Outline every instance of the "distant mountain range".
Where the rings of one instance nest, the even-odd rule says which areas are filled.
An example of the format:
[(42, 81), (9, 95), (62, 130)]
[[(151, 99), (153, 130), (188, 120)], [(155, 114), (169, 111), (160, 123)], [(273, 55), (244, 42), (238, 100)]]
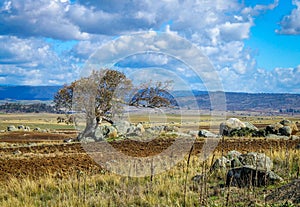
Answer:
[[(274, 112), (284, 112), (300, 113), (300, 94), (283, 94), (261, 93), (245, 93), (225, 92), (226, 100), (226, 106), (227, 110), (232, 111), (260, 111), (267, 112), (265, 111)], [(5, 102), (24, 101), (24, 100), (31, 101), (52, 101), (55, 94), (62, 86), (0, 86), (0, 99), (1, 103)], [(175, 91), (173, 94), (179, 99), (182, 105), (188, 108), (192, 108), (199, 107), (199, 109), (207, 110), (211, 109), (210, 97), (219, 92), (214, 92), (210, 93), (202, 91), (194, 91), (190, 92), (182, 91)], [(197, 101), (197, 106), (195, 106), (195, 102), (193, 99)]]
[(55, 94), (62, 86), (0, 86), (0, 100), (14, 101), (23, 100), (35, 100), (46, 101), (53, 100), (53, 98)]

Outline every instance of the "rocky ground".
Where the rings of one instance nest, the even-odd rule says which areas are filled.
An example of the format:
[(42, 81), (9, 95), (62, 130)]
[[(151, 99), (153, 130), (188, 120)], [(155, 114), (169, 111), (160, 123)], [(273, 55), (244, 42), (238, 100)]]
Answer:
[[(38, 177), (43, 176), (46, 172), (54, 175), (65, 176), (78, 170), (82, 170), (91, 173), (97, 173), (104, 169), (95, 162), (89, 155), (81, 143), (64, 143), (63, 140), (74, 135), (69, 133), (58, 133), (54, 134), (48, 133), (19, 132), (1, 134), (0, 138), (3, 142), (0, 151), (0, 180), (4, 181), (11, 177), (27, 177), (25, 176)], [(225, 154), (233, 149), (243, 153), (251, 152), (252, 151), (257, 152), (280, 149), (296, 150), (300, 145), (300, 140), (271, 139), (259, 138), (228, 138), (224, 139), (219, 139), (214, 152), (223, 153)], [(109, 143), (116, 150), (133, 157), (146, 157), (156, 155), (167, 149), (175, 142), (175, 138), (158, 138), (147, 142), (143, 142), (131, 140), (113, 141)], [(202, 152), (203, 146), (210, 139), (201, 139), (197, 138), (194, 143), (194, 148), (192, 154), (196, 155)], [(105, 160), (110, 159), (106, 155)], [(98, 143), (100, 149), (102, 144)], [(103, 145), (108, 143), (103, 142)]]

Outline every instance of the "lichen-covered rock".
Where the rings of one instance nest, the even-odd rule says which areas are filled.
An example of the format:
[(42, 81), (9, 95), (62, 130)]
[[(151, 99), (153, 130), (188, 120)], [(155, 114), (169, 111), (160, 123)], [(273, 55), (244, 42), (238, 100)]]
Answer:
[(281, 182), (283, 179), (272, 171), (259, 169), (255, 168), (251, 166), (244, 166), (242, 167), (234, 168), (228, 171), (226, 178), (226, 186), (233, 186), (243, 188), (241, 187), (254, 186), (263, 186), (271, 184), (273, 184), (276, 182)]
[(95, 131), (95, 139), (94, 137), (95, 141), (102, 141), (104, 138), (104, 129), (106, 129), (102, 126), (98, 126), (96, 130)]
[(283, 125), (279, 123), (277, 123), (275, 124), (266, 126), (266, 129), (265, 130), (267, 134), (277, 134), (279, 133), (279, 129), (283, 127)]
[(299, 131), (296, 124), (293, 122), (289, 120), (284, 119), (278, 123), (272, 125), (268, 125), (265, 130), (267, 134), (272, 134), (284, 136), (289, 136), (294, 135)]
[(213, 164), (210, 169), (210, 171), (226, 170), (228, 166), (229, 167), (230, 167), (230, 163), (231, 161), (225, 157), (223, 155), (222, 157), (217, 159)]
[(283, 127), (279, 129), (279, 134), (283, 136), (290, 136), (292, 133), (292, 129), (288, 126), (283, 126)]
[(273, 167), (273, 163), (271, 159), (263, 153), (251, 152), (246, 154), (240, 155), (239, 159), (244, 166), (252, 166), (250, 167), (266, 170), (271, 170)]
[(258, 128), (251, 123), (249, 122), (244, 122), (244, 123), (246, 127), (247, 128), (254, 131), (258, 131)]
[(127, 132), (129, 127), (130, 127), (130, 123), (127, 121), (116, 121), (114, 124), (114, 126), (118, 132), (120, 136), (121, 135), (126, 135)]
[(142, 135), (145, 131), (143, 124), (139, 123), (138, 125), (137, 123), (136, 130), (138, 130)]
[(233, 150), (228, 152), (226, 157), (230, 160), (235, 159), (233, 158), (238, 158), (243, 154), (235, 150)]
[(117, 129), (113, 126), (106, 126), (107, 131), (106, 138), (117, 138), (118, 137), (118, 133)]
[(237, 129), (245, 128), (246, 127), (245, 123), (244, 123), (238, 119), (236, 118), (231, 118), (229, 119), (224, 122), (220, 124), (220, 135), (223, 135), (228, 136), (232, 130)]
[(297, 125), (292, 121), (284, 119), (285, 120), (283, 120), (279, 123), (282, 124), (284, 126), (289, 127), (291, 131), (290, 135), (294, 135), (299, 131)]

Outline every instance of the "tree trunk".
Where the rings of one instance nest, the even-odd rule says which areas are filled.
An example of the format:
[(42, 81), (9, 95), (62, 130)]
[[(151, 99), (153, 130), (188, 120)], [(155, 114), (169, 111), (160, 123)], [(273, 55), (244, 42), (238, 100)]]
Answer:
[(85, 138), (90, 138), (96, 140), (96, 135), (95, 135), (97, 127), (98, 127), (98, 123), (96, 119), (97, 118), (88, 118), (86, 121), (86, 126), (84, 130), (80, 133), (79, 134), (77, 138), (80, 141)]

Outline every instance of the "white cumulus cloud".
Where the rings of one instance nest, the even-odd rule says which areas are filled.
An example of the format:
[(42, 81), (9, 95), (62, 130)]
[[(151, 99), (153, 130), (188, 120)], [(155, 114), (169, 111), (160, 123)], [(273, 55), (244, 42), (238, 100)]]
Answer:
[(277, 33), (282, 34), (295, 35), (299, 35), (300, 33), (300, 1), (297, 0), (293, 0), (293, 4), (297, 7), (294, 9), (293, 9), (289, 15), (284, 16), (280, 23), (281, 28), (278, 30), (276, 30)]

